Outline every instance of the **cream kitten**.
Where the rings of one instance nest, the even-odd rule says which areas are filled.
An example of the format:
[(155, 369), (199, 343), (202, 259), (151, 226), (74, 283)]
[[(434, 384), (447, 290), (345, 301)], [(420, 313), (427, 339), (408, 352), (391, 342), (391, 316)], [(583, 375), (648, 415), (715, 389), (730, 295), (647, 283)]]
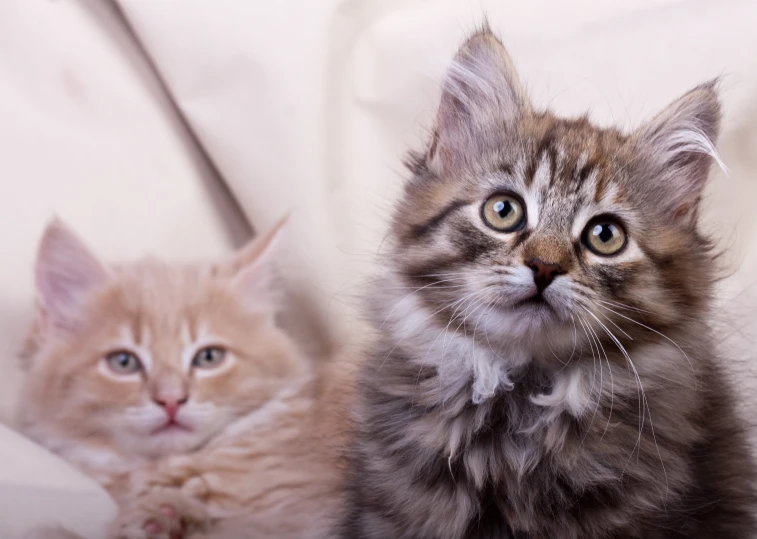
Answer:
[[(26, 434), (101, 482), (117, 500), (122, 510), (110, 533), (112, 538), (168, 538), (323, 537), (341, 500), (342, 478), (339, 449), (348, 428), (339, 404), (347, 395), (341, 382), (350, 369), (331, 375), (332, 363), (320, 373), (275, 323), (277, 298), (271, 277), (275, 245), (281, 226), (226, 260), (210, 264), (178, 265), (151, 259), (115, 266), (104, 265), (58, 220), (48, 226), (41, 243), (37, 263), (38, 316), (23, 355), (28, 374), (19, 409), (20, 426)], [(319, 392), (330, 398), (318, 399)]]

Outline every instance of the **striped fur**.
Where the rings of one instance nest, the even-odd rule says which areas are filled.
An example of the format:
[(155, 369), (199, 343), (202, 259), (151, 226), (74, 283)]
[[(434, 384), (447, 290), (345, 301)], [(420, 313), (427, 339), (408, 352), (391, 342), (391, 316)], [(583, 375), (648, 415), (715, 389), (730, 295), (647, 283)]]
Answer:
[[(710, 240), (697, 230), (697, 204), (714, 157), (720, 111), (714, 82), (694, 89), (632, 134), (592, 126), (586, 118), (566, 120), (530, 108), (501, 43), (486, 29), (472, 36), (460, 50), (444, 84), (435, 135), (425, 152), (411, 155), (407, 163), (413, 174), (393, 218), (384, 276), (371, 302), (377, 337), (361, 377), (360, 425), (353, 460), (350, 512), (342, 536), (354, 539), (440, 539), (513, 537), (535, 539), (664, 538), (742, 538), (754, 536), (755, 470), (707, 321), (715, 270)], [(499, 191), (517, 194), (526, 206), (526, 223), (517, 233), (496, 232), (482, 221), (482, 204)], [(628, 233), (625, 248), (609, 258), (592, 254), (581, 241), (588, 223), (602, 215), (611, 215)], [(534, 294), (534, 276), (527, 263), (538, 258), (562, 269), (543, 293), (544, 304), (522, 303)]]

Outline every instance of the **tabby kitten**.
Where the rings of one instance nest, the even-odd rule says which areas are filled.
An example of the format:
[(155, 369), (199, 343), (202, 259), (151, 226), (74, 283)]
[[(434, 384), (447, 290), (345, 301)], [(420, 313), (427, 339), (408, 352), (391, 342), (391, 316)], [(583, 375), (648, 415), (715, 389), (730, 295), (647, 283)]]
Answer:
[[(58, 220), (47, 228), (40, 246), (36, 275), (40, 312), (23, 357), (28, 373), (19, 411), (21, 430), (98, 480), (110, 491), (122, 509), (112, 528), (110, 537), (131, 539), (285, 537), (322, 537), (333, 527), (342, 492), (343, 472), (337, 449), (346, 430), (338, 405), (346, 393), (330, 390), (340, 386), (330, 363), (319, 370), (274, 323), (279, 298), (271, 278), (279, 227), (226, 260), (208, 264), (180, 265), (149, 259), (114, 267), (103, 264)], [(318, 395), (326, 390), (330, 398), (319, 405)], [(34, 536), (55, 537), (56, 531)]]
[(594, 127), (585, 118), (563, 119), (532, 109), (500, 41), (486, 28), (463, 44), (446, 76), (433, 139), (425, 152), (409, 156), (410, 179), (391, 223), (389, 256), (374, 313), (378, 337), (362, 374), (362, 401), (351, 483), (352, 506), (344, 538), (448, 539), (517, 537), (534, 539), (663, 538), (744, 539), (755, 534), (755, 469), (749, 455), (744, 427), (735, 414), (733, 391), (722, 370), (708, 322), (715, 273), (711, 241), (697, 229), (698, 204), (714, 154), (721, 113), (714, 81), (692, 90), (632, 134)]

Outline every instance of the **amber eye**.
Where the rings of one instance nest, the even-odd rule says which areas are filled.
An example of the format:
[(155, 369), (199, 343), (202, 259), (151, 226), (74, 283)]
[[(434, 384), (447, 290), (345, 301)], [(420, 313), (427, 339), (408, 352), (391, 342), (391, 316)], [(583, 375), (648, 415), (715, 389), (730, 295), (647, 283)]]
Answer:
[(142, 370), (142, 364), (135, 354), (127, 351), (118, 351), (107, 355), (105, 359), (108, 366), (114, 373), (123, 375), (136, 373)]
[(616, 254), (621, 251), (626, 244), (626, 234), (621, 224), (616, 220), (611, 217), (600, 217), (592, 220), (586, 227), (583, 234), (583, 241), (587, 248), (596, 254), (603, 256), (610, 256)]
[(509, 194), (496, 194), (487, 199), (482, 208), (482, 217), (485, 223), (490, 227), (501, 232), (513, 232), (521, 228), (525, 222), (525, 209), (523, 204), (520, 199), (513, 195)]
[(223, 348), (217, 347), (206, 347), (197, 352), (193, 359), (192, 364), (194, 367), (204, 369), (211, 369), (216, 367), (223, 363), (227, 352)]

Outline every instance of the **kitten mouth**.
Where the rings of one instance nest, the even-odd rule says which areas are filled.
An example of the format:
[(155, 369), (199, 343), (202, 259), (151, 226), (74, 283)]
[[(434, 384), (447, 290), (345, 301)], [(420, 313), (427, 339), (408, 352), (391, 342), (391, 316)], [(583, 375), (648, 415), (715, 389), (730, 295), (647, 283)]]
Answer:
[(551, 309), (550, 305), (540, 292), (530, 297), (522, 300), (520, 300), (511, 306), (513, 310), (521, 308), (529, 307), (538, 308), (544, 308)]
[(151, 432), (151, 435), (157, 435), (166, 433), (183, 432), (190, 432), (193, 430), (189, 427), (181, 424), (173, 420), (172, 420), (159, 427), (155, 429)]

